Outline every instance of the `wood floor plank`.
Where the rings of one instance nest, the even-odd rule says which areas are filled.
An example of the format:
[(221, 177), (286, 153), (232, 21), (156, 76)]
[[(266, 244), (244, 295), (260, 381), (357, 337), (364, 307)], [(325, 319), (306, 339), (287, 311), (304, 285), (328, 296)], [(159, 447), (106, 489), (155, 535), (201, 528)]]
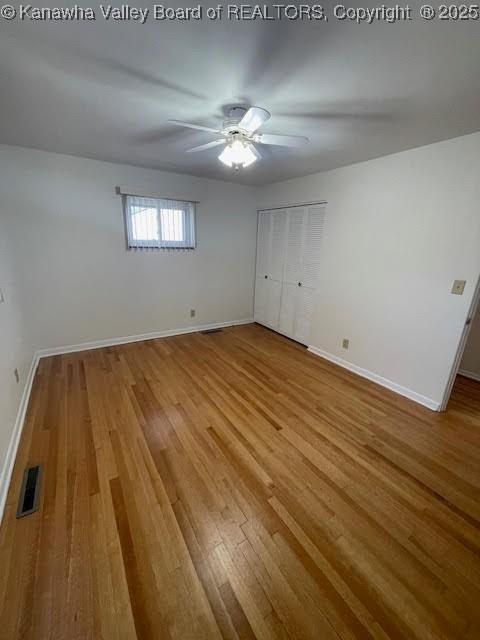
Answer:
[[(341, 640), (478, 640), (480, 631), (480, 383), (458, 376), (448, 411), (439, 415), (311, 354), (301, 346), (253, 323), (211, 334), (189, 334), (42, 359), (37, 370), (0, 533), (0, 639), (190, 640), (314, 639)], [(24, 466), (39, 463), (45, 465), (40, 510), (22, 520), (14, 517)]]

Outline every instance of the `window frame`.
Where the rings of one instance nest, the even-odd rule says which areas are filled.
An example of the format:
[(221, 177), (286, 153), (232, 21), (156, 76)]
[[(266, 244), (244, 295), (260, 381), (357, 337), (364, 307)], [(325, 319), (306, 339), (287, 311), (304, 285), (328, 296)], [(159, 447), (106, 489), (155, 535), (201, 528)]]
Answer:
[[(122, 193), (124, 217), (126, 246), (128, 250), (156, 249), (157, 250), (174, 250), (191, 251), (196, 249), (196, 201), (179, 200), (175, 199), (137, 195)], [(130, 199), (141, 198), (152, 201), (155, 205), (157, 221), (158, 238), (150, 240), (139, 240), (134, 238), (133, 231), (131, 206), (136, 206), (130, 202)], [(184, 234), (184, 240), (162, 240), (162, 211), (181, 211), (182, 215), (182, 223)], [(186, 232), (189, 225), (190, 227), (190, 233)]]

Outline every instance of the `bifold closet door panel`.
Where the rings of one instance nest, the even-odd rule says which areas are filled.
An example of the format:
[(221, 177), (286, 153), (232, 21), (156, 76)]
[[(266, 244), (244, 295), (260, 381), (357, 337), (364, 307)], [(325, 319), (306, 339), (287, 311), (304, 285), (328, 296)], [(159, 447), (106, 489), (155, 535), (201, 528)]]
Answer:
[(303, 241), (304, 231), (305, 209), (297, 207), (288, 210), (288, 219), (286, 245), (285, 268), (285, 282), (296, 284), (301, 280), (302, 266), (302, 261)]
[(266, 324), (273, 329), (278, 330), (284, 272), (287, 213), (284, 209), (270, 212), (270, 240), (268, 266), (266, 317)]
[(297, 304), (297, 291), (298, 287), (297, 283), (292, 283), (284, 282), (282, 290), (279, 326), (279, 331), (286, 336), (293, 338), (295, 330), (295, 323)]
[(314, 205), (308, 207), (306, 213), (304, 223), (304, 235), (302, 253), (302, 261), (301, 278), (302, 286), (308, 287), (316, 289), (318, 285), (318, 279), (320, 274), (321, 254), (321, 246), (324, 234), (325, 218), (326, 209), (324, 205)]
[(298, 284), (301, 278), (302, 262), (302, 254), (303, 232), (304, 220), (306, 211), (302, 208), (296, 207), (287, 210), (287, 223), (286, 246), (283, 289), (282, 293), (280, 314), (279, 331), (289, 337), (293, 338), (295, 330), (295, 322), (297, 302), (297, 294)]
[(269, 212), (262, 212), (259, 216), (258, 226), (257, 241), (256, 272), (256, 278), (263, 278), (268, 275), (268, 271), (270, 246), (270, 228), (271, 218)]
[(294, 337), (298, 342), (308, 345), (311, 341), (311, 332), (316, 300), (321, 261), (321, 245), (323, 240), (326, 210), (324, 205), (311, 205), (306, 208), (304, 217), (302, 251), (302, 264), (299, 290), (297, 294), (297, 302)]
[(279, 323), (280, 305), (282, 293), (282, 281), (268, 280), (267, 282), (266, 305), (265, 324), (269, 327), (278, 331)]
[(270, 249), (270, 228), (271, 218), (269, 212), (262, 212), (259, 214), (257, 239), (256, 274), (255, 287), (254, 310), (254, 320), (262, 324), (266, 324), (268, 286), (267, 288), (269, 255)]
[(283, 282), (285, 258), (285, 245), (286, 235), (287, 213), (284, 209), (270, 213), (270, 242), (268, 262), (268, 275), (270, 279), (281, 282)]
[(262, 324), (266, 324), (267, 303), (267, 299), (268, 289), (267, 285), (268, 281), (264, 277), (258, 278), (257, 276), (255, 284), (254, 313), (254, 320)]
[(315, 290), (311, 288), (302, 286), (298, 288), (296, 304), (295, 327), (293, 337), (296, 341), (308, 346), (310, 343), (312, 318), (314, 309), (315, 297)]

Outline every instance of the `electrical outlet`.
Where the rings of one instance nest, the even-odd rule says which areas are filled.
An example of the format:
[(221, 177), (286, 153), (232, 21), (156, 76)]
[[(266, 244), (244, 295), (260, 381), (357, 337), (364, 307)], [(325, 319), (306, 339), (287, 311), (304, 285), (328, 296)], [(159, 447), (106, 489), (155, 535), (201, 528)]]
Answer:
[(347, 350), (348, 350), (349, 346), (349, 339), (344, 338), (342, 342), (342, 347)]
[(195, 309), (191, 309), (190, 312), (190, 316), (191, 318), (195, 317), (196, 313), (196, 310)]
[(466, 283), (466, 281), (464, 280), (455, 280), (452, 287), (451, 293), (457, 295), (461, 295), (463, 294)]
[(19, 373), (17, 368), (15, 368), (14, 372), (14, 376), (17, 384), (18, 382), (19, 384), (20, 376), (19, 378)]

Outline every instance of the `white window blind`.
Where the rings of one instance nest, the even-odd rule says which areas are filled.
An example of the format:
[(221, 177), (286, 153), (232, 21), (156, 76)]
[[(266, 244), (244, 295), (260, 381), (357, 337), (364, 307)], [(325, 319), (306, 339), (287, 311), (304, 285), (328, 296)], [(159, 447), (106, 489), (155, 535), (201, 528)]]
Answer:
[(195, 203), (192, 202), (125, 195), (124, 201), (128, 248), (141, 249), (147, 248), (170, 249), (195, 249)]

